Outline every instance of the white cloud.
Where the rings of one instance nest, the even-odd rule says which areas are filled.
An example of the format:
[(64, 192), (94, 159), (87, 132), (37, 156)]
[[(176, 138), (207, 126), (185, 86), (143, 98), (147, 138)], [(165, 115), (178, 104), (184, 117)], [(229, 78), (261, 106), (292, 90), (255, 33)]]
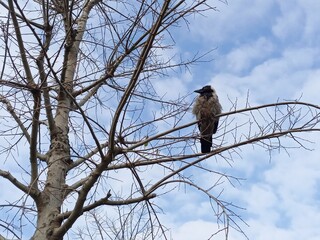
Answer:
[(246, 43), (240, 46), (237, 46), (226, 55), (225, 57), (221, 56), (223, 61), (222, 62), (216, 61), (219, 68), (225, 71), (233, 73), (240, 74), (244, 71), (251, 70), (252, 64), (263, 60), (267, 58), (272, 53), (273, 49), (273, 45), (270, 41), (263, 37), (262, 37), (249, 43)]
[[(305, 21), (304, 22), (304, 30), (301, 36), (303, 40), (304, 44), (308, 45), (317, 46), (319, 42), (320, 38), (320, 30), (317, 23), (320, 21), (320, 16), (318, 12), (318, 10), (320, 6), (320, 2), (311, 0), (303, 1), (305, 0), (298, 0), (296, 4), (292, 4), (296, 6), (296, 8), (303, 9)], [(301, 21), (301, 19), (298, 20)]]
[[(236, 70), (231, 70), (229, 66), (221, 67), (221, 73), (216, 74), (213, 78), (211, 82), (216, 89), (224, 106), (228, 106), (232, 105), (228, 97), (233, 101), (237, 100), (240, 106), (244, 106), (247, 100), (247, 92), (250, 96), (249, 101), (250, 105), (268, 103), (280, 100), (298, 99), (302, 95), (314, 102), (313, 96), (318, 97), (317, 90), (320, 86), (320, 81), (317, 80), (319, 70), (313, 68), (317, 63), (318, 49), (310, 48), (301, 48), (299, 49), (290, 49), (284, 50), (281, 56), (266, 59), (260, 63), (256, 60), (252, 62), (253, 68), (251, 72), (244, 76)], [(241, 57), (233, 62), (228, 60), (231, 55), (227, 55), (221, 62), (231, 62), (230, 66), (237, 65)], [(240, 62), (238, 70), (244, 67)], [(228, 110), (229, 107), (224, 107), (224, 110)], [(244, 53), (243, 58), (248, 57)], [(238, 53), (241, 55), (241, 49)], [(234, 51), (229, 54), (233, 55)]]
[[(200, 220), (190, 221), (185, 223), (171, 230), (172, 235), (172, 239), (179, 240), (185, 240), (204, 239), (209, 239), (213, 234), (217, 232), (219, 228), (218, 228), (217, 224), (211, 222), (205, 221), (198, 219)], [(220, 232), (220, 233), (216, 235), (215, 239), (221, 240), (226, 238), (225, 237), (224, 232)]]
[(296, 92), (296, 98), (299, 98), (302, 94), (302, 99), (305, 101), (317, 104), (319, 105), (320, 99), (319, 88), (320, 90), (320, 69), (315, 69), (305, 73), (301, 78), (303, 79), (303, 85), (301, 89), (297, 89)]
[(175, 78), (169, 78), (159, 79), (153, 83), (156, 91), (160, 97), (162, 97), (167, 100), (171, 100), (176, 99), (178, 95), (182, 96), (186, 94), (187, 92), (187, 88), (185, 82), (190, 78), (190, 74), (186, 74), (182, 75), (181, 79)]
[[(228, 4), (217, 2), (214, 3), (218, 11), (212, 13), (207, 17), (197, 17), (196, 21), (191, 26), (192, 36), (199, 39), (199, 35), (204, 42), (217, 44), (219, 47), (227, 42), (238, 43), (242, 42), (243, 38), (247, 39), (251, 35), (261, 31), (261, 27), (265, 28), (272, 20), (274, 4), (273, 1), (266, 1), (260, 0), (252, 2), (253, 1), (228, 1)], [(266, 18), (266, 16), (270, 16), (270, 18)]]
[(277, 17), (276, 22), (276, 23), (272, 28), (274, 35), (278, 38), (283, 41), (287, 41), (290, 43), (295, 39), (300, 36), (303, 32), (305, 18), (304, 17), (303, 9), (299, 8), (296, 4), (288, 4), (283, 2), (279, 2), (279, 6), (281, 14), (281, 15)]

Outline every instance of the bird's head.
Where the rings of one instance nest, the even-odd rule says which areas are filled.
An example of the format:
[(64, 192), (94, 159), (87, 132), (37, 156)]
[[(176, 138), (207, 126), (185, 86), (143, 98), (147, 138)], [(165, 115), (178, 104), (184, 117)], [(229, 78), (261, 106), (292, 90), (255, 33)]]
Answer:
[(211, 95), (214, 91), (214, 89), (209, 85), (204, 86), (203, 88), (193, 91), (197, 93), (198, 93), (202, 95)]

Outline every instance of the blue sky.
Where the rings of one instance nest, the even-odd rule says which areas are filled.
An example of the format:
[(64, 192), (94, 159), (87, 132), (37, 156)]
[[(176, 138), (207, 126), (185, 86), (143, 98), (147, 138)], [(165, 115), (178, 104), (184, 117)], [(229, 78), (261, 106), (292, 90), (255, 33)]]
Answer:
[[(213, 61), (193, 67), (187, 79), (173, 79), (176, 85), (187, 86), (181, 89), (188, 92), (210, 83), (216, 89), (224, 110), (228, 111), (231, 106), (230, 100), (237, 101), (239, 109), (245, 106), (248, 91), (250, 106), (259, 105), (278, 101), (299, 99), (319, 105), (320, 74), (320, 27), (320, 1), (267, 1), (263, 0), (251, 1), (230, 0), (227, 4), (219, 1), (213, 2), (218, 11), (207, 13), (205, 17), (197, 17), (191, 21), (189, 32), (180, 31), (177, 39), (178, 51), (186, 56), (192, 52), (215, 49), (211, 54)], [(235, 157), (231, 167), (225, 166), (222, 162), (214, 161), (218, 168), (225, 172), (246, 179), (235, 185), (225, 184), (223, 198), (245, 209), (237, 211), (249, 226), (239, 223), (249, 238), (257, 240), (310, 239), (320, 239), (320, 223), (320, 147), (319, 134), (308, 134), (300, 135), (315, 143), (307, 144), (312, 151), (297, 148), (287, 151), (273, 152), (271, 157), (263, 149), (248, 147), (242, 148), (241, 157)], [(190, 193), (177, 198), (169, 198), (171, 202), (164, 209), (166, 213), (164, 218), (171, 230), (173, 239), (183, 240), (194, 239), (208, 239), (216, 226), (207, 200), (194, 193)], [(234, 240), (245, 239), (243, 235), (235, 231), (230, 231), (230, 239)], [(211, 178), (207, 176), (200, 176), (203, 184)], [(224, 239), (223, 233), (212, 239)]]
[[(166, 56), (174, 53), (178, 56), (190, 57), (195, 53), (202, 53), (213, 50), (206, 58), (214, 60), (194, 65), (187, 71), (182, 71), (153, 81), (155, 88), (159, 94), (171, 99), (190, 93), (204, 85), (210, 84), (216, 89), (225, 112), (229, 111), (236, 101), (239, 109), (245, 107), (249, 93), (249, 102), (251, 106), (261, 105), (278, 101), (299, 99), (319, 105), (320, 73), (320, 14), (320, 2), (313, 0), (306, 1), (244, 0), (230, 0), (226, 3), (222, 1), (209, 1), (212, 5), (217, 7), (217, 11), (208, 11), (202, 16), (191, 16), (189, 30), (185, 26), (174, 30), (176, 46), (162, 53)], [(307, 133), (300, 136), (315, 143), (306, 143), (307, 147), (314, 150), (308, 151), (298, 147), (288, 151), (272, 152), (271, 159), (268, 152), (258, 147), (247, 146), (238, 151), (239, 155), (234, 156), (231, 166), (221, 159), (210, 158), (206, 163), (221, 172), (243, 179), (233, 185), (225, 182), (217, 187), (216, 193), (223, 189), (222, 199), (241, 207), (235, 210), (247, 224), (237, 222), (250, 239), (261, 240), (283, 240), (320, 239), (320, 143), (318, 134)], [(174, 191), (160, 197), (154, 201), (165, 212), (159, 215), (163, 224), (168, 228), (172, 239), (181, 240), (208, 239), (217, 229), (216, 219), (207, 198), (194, 189), (181, 187), (180, 191)], [(195, 176), (199, 185), (206, 187), (217, 181), (217, 176), (191, 169), (187, 174)], [(10, 188), (4, 188), (0, 194), (1, 200), (10, 200), (15, 197)], [(233, 240), (246, 239), (241, 233), (231, 230), (229, 238)], [(149, 175), (159, 177), (159, 173), (155, 169), (147, 171)], [(192, 121), (193, 117), (190, 110), (185, 121)], [(214, 239), (224, 239), (223, 233), (216, 235)], [(284, 138), (284, 143), (291, 147), (291, 142)], [(164, 130), (169, 126), (165, 124), (158, 129)], [(247, 117), (243, 116), (238, 121), (245, 122)], [(189, 101), (192, 101), (196, 94), (192, 94)], [(7, 161), (6, 166), (16, 164)], [(79, 227), (84, 219), (80, 219)], [(24, 155), (21, 149), (20, 156)]]

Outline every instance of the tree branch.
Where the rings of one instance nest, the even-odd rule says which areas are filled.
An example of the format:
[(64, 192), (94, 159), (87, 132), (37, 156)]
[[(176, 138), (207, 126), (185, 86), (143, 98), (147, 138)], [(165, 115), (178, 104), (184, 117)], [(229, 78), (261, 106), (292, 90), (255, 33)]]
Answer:
[[(128, 199), (124, 200), (109, 200), (109, 199), (111, 196), (110, 190), (106, 197), (102, 198), (99, 200), (95, 201), (95, 202), (84, 207), (83, 207), (81, 215), (85, 212), (89, 211), (97, 207), (105, 205), (112, 206), (116, 206), (127, 205), (135, 203), (140, 203), (138, 202), (149, 200), (156, 197), (158, 195), (154, 194), (151, 194), (135, 198)], [(74, 211), (70, 211), (63, 213), (58, 216), (59, 219), (64, 220), (68, 218), (72, 213)]]
[(148, 55), (152, 47), (152, 45), (159, 29), (161, 25), (162, 21), (165, 16), (165, 14), (169, 7), (170, 0), (168, 0), (163, 3), (163, 6), (155, 24), (153, 25), (148, 38), (143, 49), (131, 79), (129, 84), (125, 92), (122, 97), (114, 115), (110, 130), (109, 145), (109, 151), (113, 153), (115, 146), (114, 141), (115, 143), (115, 134), (118, 121), (121, 113), (123, 109), (127, 102), (127, 100), (130, 96), (130, 95), (134, 88), (142, 70), (143, 70), (144, 65)]
[[(36, 22), (32, 21), (28, 19), (26, 19), (22, 16), (16, 13), (16, 16), (23, 20), (24, 20), (28, 23), (38, 28), (43, 30), (44, 28), (44, 26)], [(9, 6), (7, 5), (2, 1), (0, 1), (0, 5), (1, 5), (8, 10), (10, 10)]]
[(35, 87), (36, 85), (34, 82), (31, 72), (27, 57), (26, 58), (26, 54), (23, 40), (19, 25), (17, 19), (16, 14), (14, 10), (13, 0), (8, 0), (10, 12), (14, 27), (16, 35), (18, 45), (22, 62), (24, 67), (24, 69), (28, 83), (29, 86), (31, 87)]
[(0, 170), (0, 176), (1, 176), (6, 179), (10, 181), (12, 184), (25, 193), (28, 194), (35, 199), (39, 193), (39, 191), (33, 188), (28, 187), (17, 180), (11, 173), (6, 171)]
[(33, 112), (32, 125), (30, 147), (30, 155), (31, 173), (30, 186), (33, 188), (38, 189), (38, 171), (37, 152), (38, 136), (39, 126), (39, 122), (41, 102), (41, 95), (40, 90), (33, 92), (34, 101)]
[(290, 129), (285, 131), (268, 134), (258, 137), (257, 137), (233, 144), (230, 145), (225, 147), (221, 147), (207, 154), (194, 154), (193, 157), (199, 156), (203, 156), (198, 159), (189, 163), (182, 167), (174, 171), (163, 178), (156, 183), (146, 192), (150, 194), (165, 184), (166, 184), (166, 181), (180, 172), (203, 161), (204, 160), (209, 158), (212, 156), (220, 154), (228, 150), (238, 148), (238, 147), (268, 139), (277, 138), (291, 133), (308, 132), (314, 132), (319, 131), (320, 133), (320, 128), (308, 129), (294, 128), (296, 129)]
[(31, 142), (31, 138), (27, 130), (24, 126), (24, 125), (20, 119), (16, 114), (14, 109), (10, 103), (4, 96), (0, 95), (0, 102), (4, 103), (6, 106), (7, 111), (9, 112), (18, 125), (22, 131), (23, 134), (26, 138), (29, 143)]

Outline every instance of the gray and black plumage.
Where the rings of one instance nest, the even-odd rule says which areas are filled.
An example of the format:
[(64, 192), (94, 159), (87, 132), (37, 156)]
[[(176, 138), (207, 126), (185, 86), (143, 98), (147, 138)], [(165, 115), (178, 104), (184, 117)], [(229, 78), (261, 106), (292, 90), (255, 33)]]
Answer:
[(193, 113), (196, 117), (197, 120), (199, 120), (198, 125), (200, 132), (201, 153), (207, 153), (211, 151), (212, 143), (212, 135), (216, 133), (218, 127), (219, 121), (219, 117), (216, 117), (216, 115), (221, 114), (222, 108), (215, 90), (209, 85), (208, 85), (198, 90), (193, 91), (200, 94), (197, 98), (193, 107)]

